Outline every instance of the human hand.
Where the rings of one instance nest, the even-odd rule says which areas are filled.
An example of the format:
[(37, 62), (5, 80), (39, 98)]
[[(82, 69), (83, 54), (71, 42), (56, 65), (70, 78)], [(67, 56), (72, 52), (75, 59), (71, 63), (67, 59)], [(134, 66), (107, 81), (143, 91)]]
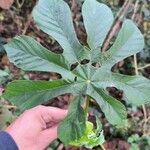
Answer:
[(37, 106), (37, 107), (30, 109), (26, 111), (13, 123), (6, 129), (6, 133), (7, 132), (12, 136), (16, 143), (19, 149), (20, 150), (44, 150), (51, 142), (57, 138), (57, 131), (58, 123), (62, 120), (63, 120), (67, 113), (67, 111), (58, 108), (41, 106)]

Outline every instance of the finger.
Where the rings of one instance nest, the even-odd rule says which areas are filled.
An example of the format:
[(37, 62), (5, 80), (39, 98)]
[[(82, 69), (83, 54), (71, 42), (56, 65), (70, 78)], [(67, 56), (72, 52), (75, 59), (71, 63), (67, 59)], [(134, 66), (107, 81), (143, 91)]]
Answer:
[(54, 107), (39, 106), (34, 109), (36, 109), (36, 113), (44, 118), (45, 122), (54, 121), (58, 122), (64, 119), (67, 114), (67, 110), (65, 110)]
[(54, 107), (46, 107), (45, 111), (51, 116), (53, 120), (58, 121), (59, 121), (63, 120), (66, 116), (68, 111), (66, 110), (61, 109)]
[(50, 143), (56, 139), (57, 139), (57, 131), (58, 125), (56, 125), (52, 127), (43, 131), (42, 132), (40, 137), (41, 141), (41, 143), (42, 141), (44, 146), (45, 144), (45, 147), (49, 145)]

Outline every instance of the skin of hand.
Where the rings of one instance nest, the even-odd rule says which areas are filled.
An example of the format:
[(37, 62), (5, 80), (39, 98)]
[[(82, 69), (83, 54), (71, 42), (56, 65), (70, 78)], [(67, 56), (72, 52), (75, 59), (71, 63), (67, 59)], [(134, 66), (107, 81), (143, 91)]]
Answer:
[(57, 138), (57, 128), (60, 121), (63, 120), (67, 113), (67, 110), (63, 110), (58, 108), (52, 107), (41, 106), (37, 106), (37, 107), (27, 110), (6, 129), (6, 133), (7, 132), (12, 136), (16, 143), (19, 149), (20, 150), (44, 150), (51, 142)]

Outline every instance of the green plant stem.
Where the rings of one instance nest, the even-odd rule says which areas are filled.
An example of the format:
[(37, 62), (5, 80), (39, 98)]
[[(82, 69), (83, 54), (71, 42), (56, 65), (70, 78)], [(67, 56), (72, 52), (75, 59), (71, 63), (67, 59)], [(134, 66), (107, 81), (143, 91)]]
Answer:
[(85, 106), (84, 111), (85, 109), (85, 113), (87, 116), (89, 105), (90, 97), (88, 96), (86, 96), (85, 99), (84, 108)]
[(106, 150), (104, 146), (101, 144), (100, 146), (102, 150)]

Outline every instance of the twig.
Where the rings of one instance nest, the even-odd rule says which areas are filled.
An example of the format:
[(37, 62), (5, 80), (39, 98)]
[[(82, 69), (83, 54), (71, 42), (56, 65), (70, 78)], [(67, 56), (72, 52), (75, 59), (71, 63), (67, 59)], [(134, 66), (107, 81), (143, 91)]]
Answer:
[(17, 5), (19, 9), (22, 7), (25, 1), (26, 0), (22, 0), (20, 4), (19, 0), (16, 0)]
[[(137, 76), (139, 74), (138, 70), (137, 59), (137, 55), (135, 53), (134, 57), (134, 61), (135, 73)], [(136, 1), (133, 14), (131, 18), (134, 22), (136, 11), (137, 13), (139, 1), (140, 0), (136, 0)]]
[(146, 134), (147, 124), (147, 119), (148, 121), (147, 117), (147, 113), (145, 105), (142, 105), (143, 112), (144, 116), (144, 120), (143, 131), (144, 136)]
[(30, 24), (32, 20), (32, 15), (31, 13), (28, 17), (28, 19), (22, 32), (23, 35), (26, 34), (27, 29), (28, 29)]
[(123, 20), (125, 16), (132, 1), (133, 0), (126, 0), (121, 9), (117, 15), (115, 20), (107, 36), (106, 37), (106, 38), (103, 44), (102, 49), (101, 51), (104, 52), (106, 51), (108, 47), (111, 40), (115, 34), (116, 32), (120, 27), (120, 25)]
[(142, 70), (148, 67), (150, 67), (150, 64), (147, 64), (147, 65), (140, 67), (138, 67), (138, 70)]
[(134, 7), (134, 11), (132, 17), (130, 18), (134, 21), (136, 13), (137, 13), (139, 2), (139, 0), (136, 0), (135, 6)]
[[(145, 135), (146, 134), (147, 124), (147, 114), (145, 105), (143, 104), (142, 106), (144, 117), (143, 133)], [(137, 10), (138, 10), (139, 0), (136, 0), (136, 1), (133, 14), (131, 18), (133, 21), (134, 21)], [(135, 73), (137, 75), (139, 75), (138, 69), (139, 70), (137, 63), (137, 56), (135, 53), (134, 57), (134, 61)]]
[(105, 147), (101, 144), (100, 146), (102, 150), (105, 150)]
[(11, 105), (5, 105), (3, 106), (9, 109), (16, 109), (18, 107)]
[[(137, 55), (135, 53), (134, 57), (134, 61), (135, 73), (137, 76), (139, 74), (138, 70), (137, 59)], [(133, 14), (131, 18), (134, 22), (136, 11), (137, 13), (139, 1), (140, 0), (136, 0), (136, 1)]]
[(138, 75), (139, 75), (137, 62), (137, 55), (135, 53), (134, 58), (134, 62), (135, 74)]

